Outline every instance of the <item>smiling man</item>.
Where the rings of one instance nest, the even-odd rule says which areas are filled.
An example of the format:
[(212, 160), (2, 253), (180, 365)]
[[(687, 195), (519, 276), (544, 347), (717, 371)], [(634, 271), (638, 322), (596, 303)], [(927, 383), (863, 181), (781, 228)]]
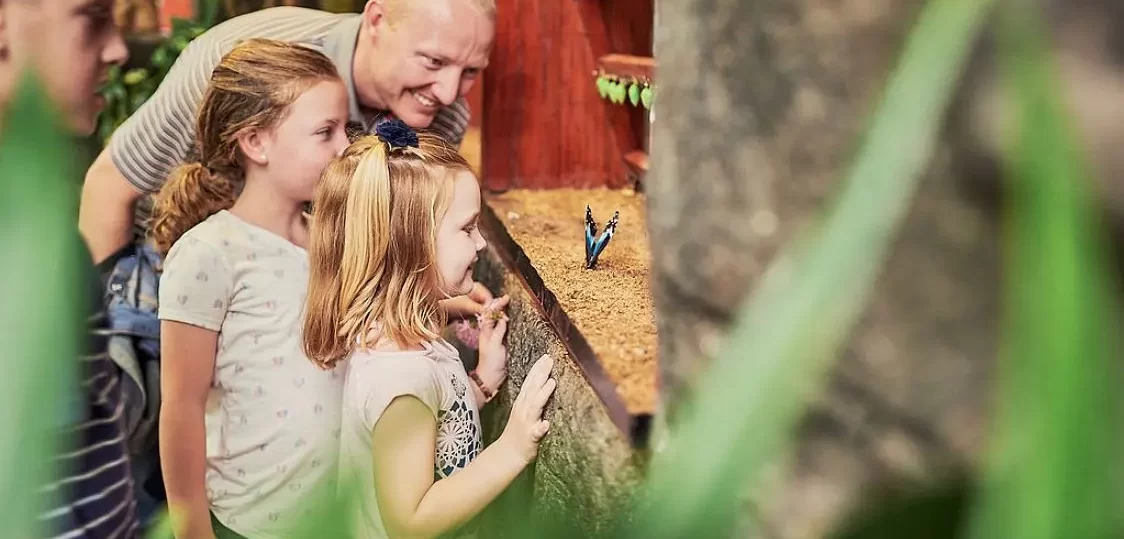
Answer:
[(154, 96), (114, 134), (109, 145), (88, 171), (82, 194), (79, 224), (96, 260), (101, 260), (143, 235), (150, 207), (148, 197), (159, 189), (172, 169), (186, 158), (195, 134), (195, 113), (213, 69), (221, 57), (238, 42), (254, 36), (308, 44), (330, 56), (348, 86), (352, 127), (370, 132), (380, 121), (394, 116), (416, 128), (428, 128), (455, 144), (461, 143), (470, 117), (464, 98), (487, 62), (494, 35), (495, 0), (368, 0), (361, 14), (335, 14), (294, 7), (272, 8), (233, 18), (204, 33), (188, 46)]

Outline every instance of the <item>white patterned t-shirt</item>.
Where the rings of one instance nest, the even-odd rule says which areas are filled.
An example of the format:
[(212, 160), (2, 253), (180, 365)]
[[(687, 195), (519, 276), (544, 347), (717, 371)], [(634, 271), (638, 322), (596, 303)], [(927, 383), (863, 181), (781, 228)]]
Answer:
[(322, 500), (334, 491), (338, 453), (340, 401), (343, 381), (342, 366), (333, 371), (320, 370), (303, 354), (300, 337), (309, 270), (307, 251), (281, 237), (222, 211), (188, 231), (172, 248), (165, 260), (160, 289), (159, 318), (188, 324), (219, 332), (212, 384), (205, 414), (206, 444), (206, 487), (211, 509), (220, 522), (241, 535), (256, 539), (289, 537), (294, 523), (311, 509), (310, 499)]
[(356, 539), (380, 539), (388, 537), (379, 512), (375, 491), (372, 456), (372, 432), (382, 414), (392, 401), (399, 396), (414, 396), (429, 408), (437, 422), (434, 481), (448, 477), (462, 470), (480, 453), (482, 446), (481, 426), (476, 402), (471, 383), (455, 347), (443, 340), (424, 344), (424, 351), (384, 352), (364, 350), (353, 353), (348, 360), (343, 400), (340, 458), (340, 486), (353, 508), (353, 527)]

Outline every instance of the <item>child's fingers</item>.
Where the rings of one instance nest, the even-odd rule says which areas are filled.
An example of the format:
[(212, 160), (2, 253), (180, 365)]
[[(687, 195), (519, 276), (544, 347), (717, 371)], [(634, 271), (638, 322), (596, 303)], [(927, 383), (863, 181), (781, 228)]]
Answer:
[(477, 316), (477, 321), (482, 339), (487, 335), (489, 338), (496, 324), (496, 321), (492, 319), (485, 312)]
[(557, 387), (557, 381), (551, 377), (535, 394), (530, 404), (536, 416), (541, 418), (543, 410), (547, 402)]
[(548, 377), (553, 365), (553, 359), (547, 354), (543, 354), (532, 367), (521, 385), (518, 393), (512, 407), (512, 414), (521, 413), (530, 393), (537, 391), (542, 385)]
[(473, 287), (468, 295), (470, 298), (479, 303), (485, 303), (493, 299), (493, 295), (491, 291), (481, 283), (475, 281)]
[(532, 429), (532, 435), (535, 442), (539, 442), (548, 433), (549, 429), (549, 421), (543, 420), (537, 423)]
[(500, 297), (493, 300), (491, 307), (491, 309), (496, 310), (501, 310), (505, 309), (508, 305), (510, 301), (510, 295), (505, 295)]
[(524, 382), (516, 396), (512, 404), (512, 408), (510, 413), (510, 417), (517, 417), (521, 412), (523, 404), (522, 403), (527, 399), (528, 387), (526, 384), (526, 379)]
[(494, 330), (494, 338), (498, 340), (502, 340), (506, 333), (508, 319), (505, 315), (502, 319), (495, 323)]
[(553, 367), (553, 360), (549, 355), (545, 354), (536, 361), (530, 370), (524, 383), (525, 387), (536, 389), (540, 388), (547, 380)]

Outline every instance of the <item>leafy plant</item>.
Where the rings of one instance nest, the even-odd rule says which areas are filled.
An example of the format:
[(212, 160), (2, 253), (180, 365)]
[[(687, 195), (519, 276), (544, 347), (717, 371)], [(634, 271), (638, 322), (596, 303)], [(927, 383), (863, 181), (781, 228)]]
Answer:
[(126, 70), (116, 66), (110, 70), (108, 82), (99, 90), (101, 94), (106, 100), (106, 105), (98, 120), (97, 136), (103, 145), (107, 144), (113, 132), (119, 127), (153, 95), (180, 55), (190, 42), (204, 32), (209, 26), (212, 15), (200, 22), (173, 18), (171, 32), (152, 52), (146, 65)]

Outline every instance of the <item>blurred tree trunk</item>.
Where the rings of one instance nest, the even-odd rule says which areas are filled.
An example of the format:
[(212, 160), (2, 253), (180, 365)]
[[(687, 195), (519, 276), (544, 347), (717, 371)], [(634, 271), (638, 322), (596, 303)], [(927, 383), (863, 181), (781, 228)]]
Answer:
[[(840, 185), (864, 125), (924, 1), (920, 0), (826, 0), (756, 1), (681, 0), (660, 2), (655, 47), (658, 69), (652, 169), (644, 189), (648, 194), (661, 360), (662, 407), (673, 418), (676, 403), (697, 373), (719, 349), (731, 319), (779, 249), (819, 215)], [(956, 176), (955, 157), (946, 145), (932, 160), (921, 190), (860, 323), (842, 352), (829, 385), (801, 425), (796, 444), (769, 483), (749, 493), (747, 511), (761, 518), (761, 536), (784, 538), (822, 537), (874, 490), (930, 481), (967, 466), (980, 451), (995, 346), (998, 303), (998, 229), (994, 216)]]
[[(659, 69), (651, 171), (646, 185), (654, 262), (654, 290), (660, 336), (662, 407), (671, 418), (685, 390), (697, 373), (718, 350), (732, 317), (781, 246), (820, 214), (846, 172), (863, 127), (924, 0), (833, 0), (751, 1), (683, 0), (659, 2), (655, 49)], [(983, 39), (948, 116), (943, 144), (931, 161), (920, 192), (859, 325), (840, 354), (832, 379), (802, 422), (795, 445), (769, 481), (748, 493), (747, 511), (764, 523), (760, 536), (782, 538), (822, 537), (876, 493), (972, 472), (983, 447), (997, 341), (1000, 278), (999, 211), (1003, 196), (998, 155), (1009, 110), (998, 87), (989, 39)], [(1124, 243), (1124, 154), (1117, 149), (1124, 129), (1124, 39), (1124, 5), (1117, 0), (1047, 0), (1047, 12), (1062, 91), (1099, 184), (1102, 205), (1118, 250)]]

